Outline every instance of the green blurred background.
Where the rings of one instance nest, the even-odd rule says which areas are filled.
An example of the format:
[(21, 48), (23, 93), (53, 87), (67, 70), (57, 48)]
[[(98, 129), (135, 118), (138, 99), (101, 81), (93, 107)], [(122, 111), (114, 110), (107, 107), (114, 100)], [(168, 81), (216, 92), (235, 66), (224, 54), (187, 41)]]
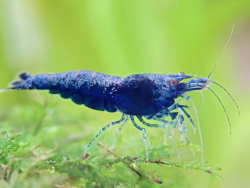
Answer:
[[(224, 181), (212, 178), (207, 175), (207, 187), (250, 187), (250, 163), (249, 138), (250, 128), (249, 124), (250, 68), (250, 0), (226, 1), (209, 1), (193, 0), (189, 1), (169, 0), (123, 1), (91, 0), (21, 1), (1, 0), (0, 7), (0, 88), (5, 88), (16, 76), (20, 71), (28, 71), (32, 74), (54, 73), (85, 69), (120, 76), (126, 76), (137, 73), (176, 74), (180, 72), (197, 75), (199, 77), (207, 77), (220, 55), (230, 34), (234, 22), (235, 28), (232, 38), (213, 76), (217, 76), (216, 80), (228, 89), (237, 101), (242, 114), (238, 116), (236, 108), (230, 99), (220, 88), (214, 87), (226, 107), (232, 122), (232, 135), (231, 135), (226, 117), (216, 98), (208, 91), (203, 92), (205, 98), (202, 103), (200, 93), (191, 93), (198, 108), (204, 143), (205, 159), (212, 165), (219, 166), (223, 169), (220, 173)], [(13, 91), (1, 94), (0, 99), (1, 109), (13, 107), (20, 105), (31, 105), (35, 101), (46, 101), (60, 103), (65, 117), (69, 111), (74, 111), (78, 114), (82, 113), (98, 120), (96, 131), (109, 122), (117, 119), (120, 115), (90, 110), (83, 106), (78, 106), (67, 100), (63, 100), (56, 96), (49, 95), (45, 92), (34, 91), (30, 92)], [(194, 187), (202, 187), (202, 174), (189, 171), (185, 175)], [(150, 142), (157, 142), (159, 132), (148, 130)], [(189, 139), (193, 142), (199, 144), (198, 134), (194, 135), (190, 130)], [(95, 135), (94, 129), (88, 127), (89, 134)], [(87, 128), (82, 126), (83, 131)], [(130, 123), (128, 127), (133, 127)]]

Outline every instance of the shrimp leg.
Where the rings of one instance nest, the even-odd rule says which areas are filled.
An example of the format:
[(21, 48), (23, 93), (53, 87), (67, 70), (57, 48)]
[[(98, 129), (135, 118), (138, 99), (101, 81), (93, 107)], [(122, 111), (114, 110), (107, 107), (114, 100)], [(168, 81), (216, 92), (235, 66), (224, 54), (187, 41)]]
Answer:
[(168, 127), (169, 122), (167, 121), (165, 121), (163, 125), (153, 124), (148, 123), (143, 120), (142, 116), (137, 116), (137, 117), (141, 123), (143, 123), (145, 126), (157, 128), (164, 128), (166, 127), (168, 131), (169, 135), (169, 137), (171, 140), (174, 147), (176, 151), (176, 153), (178, 157), (179, 160), (180, 156), (175, 144), (174, 139), (173, 141), (172, 135), (170, 129), (169, 125)]
[(121, 119), (117, 121), (109, 123), (109, 124), (102, 128), (99, 132), (91, 141), (86, 147), (84, 153), (85, 156), (87, 150), (92, 144), (101, 134), (103, 132), (108, 128), (113, 126), (117, 124), (120, 124), (123, 120), (124, 122), (124, 120), (126, 116), (126, 115), (123, 114)]
[(139, 130), (143, 132), (143, 139), (145, 146), (146, 153), (147, 161), (149, 161), (148, 150), (147, 144), (146, 133), (146, 129), (141, 127), (138, 125), (136, 123), (134, 119), (134, 115), (130, 115), (131, 120), (134, 126)]
[(118, 129), (115, 137), (111, 146), (112, 147), (114, 147), (118, 137), (123, 127), (125, 126), (129, 119), (127, 116), (126, 118), (122, 124)]

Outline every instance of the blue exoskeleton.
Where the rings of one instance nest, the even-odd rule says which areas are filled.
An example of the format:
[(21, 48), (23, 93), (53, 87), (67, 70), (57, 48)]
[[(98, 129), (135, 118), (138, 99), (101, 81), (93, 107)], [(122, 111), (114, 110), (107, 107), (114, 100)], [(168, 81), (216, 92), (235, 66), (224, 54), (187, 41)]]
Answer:
[[(118, 112), (122, 113), (122, 117), (119, 121), (112, 122), (102, 128), (92, 141), (86, 147), (85, 152), (100, 134), (108, 128), (123, 122), (123, 125), (118, 129), (120, 130), (130, 118), (135, 127), (143, 133), (143, 138), (146, 149), (147, 161), (148, 159), (148, 152), (146, 140), (146, 129), (138, 125), (135, 121), (135, 116), (143, 124), (148, 127), (154, 127), (167, 128), (169, 132), (169, 136), (172, 140), (172, 132), (179, 127), (182, 135), (185, 139), (186, 129), (184, 125), (184, 114), (190, 120), (194, 129), (195, 127), (193, 120), (185, 109), (191, 107), (174, 102), (177, 98), (181, 97), (187, 100), (193, 100), (185, 93), (205, 89), (211, 90), (219, 100), (221, 102), (217, 95), (214, 92), (209, 86), (210, 83), (215, 83), (221, 87), (231, 96), (223, 87), (214, 81), (207, 78), (202, 78), (192, 79), (193, 75), (187, 75), (183, 73), (166, 75), (162, 74), (137, 74), (126, 77), (111, 76), (106, 74), (85, 70), (62, 73), (52, 74), (45, 74), (33, 76), (27, 73), (23, 73), (19, 75), (21, 81), (14, 82), (10, 88), (1, 90), (2, 92), (10, 89), (21, 90), (30, 90), (34, 89), (41, 90), (48, 90), (52, 94), (60, 94), (61, 97), (66, 99), (70, 98), (75, 103), (79, 105), (83, 104), (88, 107), (97, 110), (111, 112)], [(162, 123), (160, 124), (150, 124), (145, 121), (145, 119), (153, 119)], [(163, 118), (170, 116), (173, 121), (167, 121)], [(182, 113), (172, 112), (177, 109)], [(186, 82), (181, 82), (186, 79), (191, 79)], [(225, 111), (225, 109), (222, 103), (221, 104)]]

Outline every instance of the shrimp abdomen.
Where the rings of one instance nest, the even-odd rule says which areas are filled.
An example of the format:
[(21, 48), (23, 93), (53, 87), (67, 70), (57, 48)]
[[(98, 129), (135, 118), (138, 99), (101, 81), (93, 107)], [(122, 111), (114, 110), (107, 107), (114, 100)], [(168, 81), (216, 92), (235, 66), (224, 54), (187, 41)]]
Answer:
[(113, 112), (117, 111), (116, 104), (115, 105), (114, 95), (119, 83), (122, 78), (121, 77), (111, 76), (104, 74), (96, 72), (85, 70), (79, 71), (73, 71), (64, 73), (50, 74), (44, 74), (33, 76), (33, 77), (26, 73), (25, 72), (26, 76), (22, 76), (25, 74), (21, 74), (19, 77), (23, 80), (14, 83), (10, 89), (29, 89), (48, 90), (52, 94), (60, 94), (61, 97), (66, 99), (71, 98), (74, 103), (81, 105), (83, 104), (88, 107), (97, 110)]

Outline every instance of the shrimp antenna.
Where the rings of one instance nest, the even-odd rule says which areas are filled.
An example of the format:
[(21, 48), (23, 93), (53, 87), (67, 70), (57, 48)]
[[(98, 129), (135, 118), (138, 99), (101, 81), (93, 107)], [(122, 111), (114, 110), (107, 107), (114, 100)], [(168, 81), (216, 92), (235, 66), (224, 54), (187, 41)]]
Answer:
[(234, 21), (233, 23), (233, 27), (230, 35), (225, 46), (224, 47), (222, 52), (218, 60), (212, 70), (208, 76), (209, 79), (212, 73), (213, 73), (221, 59), (226, 49), (231, 38), (234, 31)]
[(230, 129), (230, 136), (231, 134), (231, 123), (229, 117), (225, 108), (222, 102), (218, 96), (210, 87), (206, 86), (206, 88), (210, 90), (216, 97), (219, 101), (221, 105), (222, 106), (225, 113), (227, 117), (229, 123)]
[(218, 83), (212, 80), (211, 81), (211, 82), (219, 86), (220, 87), (228, 94), (235, 104), (238, 110), (239, 115), (240, 115), (240, 111), (238, 106), (236, 102), (229, 92), (221, 85)]

